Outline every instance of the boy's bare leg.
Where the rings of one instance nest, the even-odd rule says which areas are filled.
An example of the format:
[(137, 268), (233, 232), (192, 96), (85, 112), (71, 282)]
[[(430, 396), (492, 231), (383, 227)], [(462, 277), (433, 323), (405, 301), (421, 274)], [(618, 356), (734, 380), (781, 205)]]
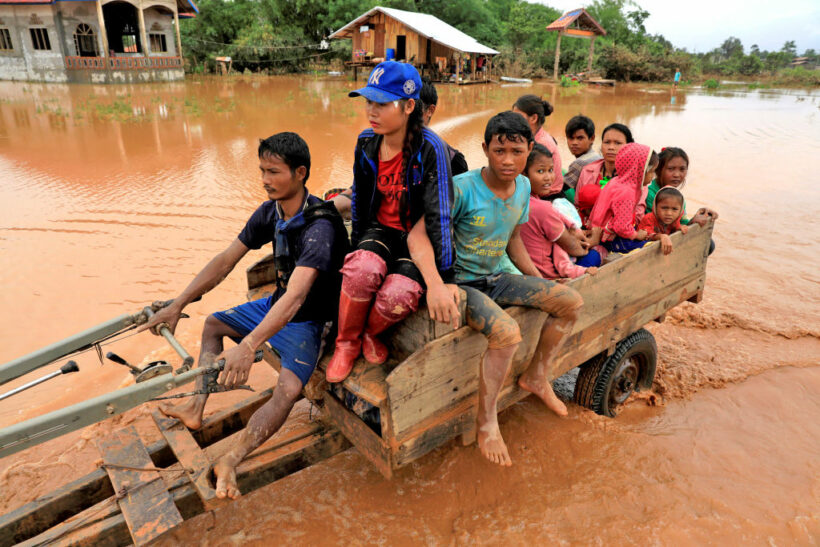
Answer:
[(216, 476), (216, 497), (221, 498), (229, 497), (234, 500), (241, 495), (237, 484), (236, 467), (247, 455), (258, 447), (280, 429), (298, 398), (302, 388), (302, 383), (292, 371), (282, 368), (277, 385), (270, 400), (256, 411), (251, 417), (246, 428), (240, 433), (237, 445), (214, 465), (214, 472)]
[[(213, 366), (215, 357), (223, 351), (223, 337), (242, 337), (236, 331), (213, 316), (209, 316), (206, 320), (203, 329), (200, 354), (198, 364), (200, 368)], [(178, 405), (162, 404), (158, 407), (162, 413), (169, 417), (176, 418), (192, 431), (201, 428), (203, 412), (209, 395), (203, 394), (194, 396), (185, 402)], [(197, 391), (204, 390), (207, 382), (207, 376), (198, 376), (195, 386)]]
[(501, 435), (497, 417), (497, 400), (507, 374), (518, 344), (498, 349), (487, 349), (481, 363), (478, 412), (477, 417), (477, 441), (482, 454), (491, 462), (504, 466), (512, 465), (508, 450)]
[(549, 375), (552, 361), (562, 347), (571, 330), (577, 318), (577, 311), (573, 310), (570, 314), (558, 318), (548, 317), (544, 323), (539, 341), (531, 364), (519, 379), (518, 383), (521, 388), (536, 395), (554, 412), (560, 416), (566, 416), (568, 412), (565, 404), (557, 397), (549, 380)]

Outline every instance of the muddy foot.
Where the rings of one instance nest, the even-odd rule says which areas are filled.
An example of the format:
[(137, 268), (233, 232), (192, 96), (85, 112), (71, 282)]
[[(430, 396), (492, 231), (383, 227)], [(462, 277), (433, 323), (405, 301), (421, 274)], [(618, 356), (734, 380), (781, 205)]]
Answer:
[(511, 466), (512, 462), (505, 443), (501, 435), (497, 422), (482, 425), (478, 424), (477, 442), (481, 452), (490, 462), (503, 466)]
[(191, 430), (196, 430), (200, 428), (202, 424), (202, 411), (204, 410), (197, 405), (196, 401), (192, 399), (186, 402), (176, 406), (168, 404), (163, 404), (159, 405), (159, 410), (165, 415), (172, 418), (176, 418)]
[(523, 374), (519, 379), (518, 384), (521, 388), (538, 396), (546, 405), (551, 411), (560, 416), (568, 416), (568, 411), (566, 405), (557, 397), (550, 383), (545, 383), (545, 387), (541, 387), (537, 384), (528, 382)]
[(216, 494), (217, 498), (223, 499), (227, 497), (234, 500), (242, 495), (237, 485), (236, 472), (236, 468), (231, 458), (227, 455), (220, 459), (214, 466), (214, 473), (216, 477)]

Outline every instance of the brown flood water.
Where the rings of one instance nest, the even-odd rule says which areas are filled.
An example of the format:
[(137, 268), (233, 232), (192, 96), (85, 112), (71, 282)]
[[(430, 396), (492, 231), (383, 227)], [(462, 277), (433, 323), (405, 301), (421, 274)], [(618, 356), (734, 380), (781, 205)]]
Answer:
[[(486, 543), (552, 541), (565, 543), (680, 544), (731, 542), (816, 545), (820, 538), (820, 243), (820, 192), (815, 173), (820, 151), (820, 93), (797, 90), (682, 91), (673, 96), (668, 88), (623, 84), (614, 89), (567, 90), (539, 83), (527, 87), (439, 86), (440, 104), (432, 126), (476, 168), (483, 162), (480, 144), (486, 119), (524, 93), (542, 93), (556, 106), (546, 125), (570, 158), (561, 130), (570, 116), (585, 112), (600, 128), (616, 120), (630, 126), (637, 140), (655, 147), (682, 146), (692, 158), (686, 193), (690, 211), (706, 204), (720, 212), (704, 302), (675, 309), (664, 324), (651, 326), (660, 354), (653, 409), (638, 397), (613, 421), (572, 406), (569, 418), (558, 420), (529, 399), (502, 414), (502, 429), (511, 446), (514, 468), (500, 471), (482, 460), (475, 447), (446, 446), (386, 482), (353, 450), (253, 493), (239, 502), (183, 525), (171, 540), (212, 544), (265, 543), (281, 538), (300, 544), (343, 541), (406, 543)], [(0, 363), (158, 299), (172, 298), (210, 257), (227, 246), (262, 198), (256, 159), (257, 139), (285, 129), (300, 132), (312, 148), (313, 164), (309, 186), (314, 193), (350, 183), (354, 138), (366, 124), (360, 102), (345, 97), (353, 82), (281, 77), (226, 80), (210, 79), (163, 85), (94, 87), (0, 83), (0, 310)], [(98, 457), (93, 441), (111, 428), (131, 423), (151, 437), (146, 407), (0, 461), (0, 512), (4, 513), (92, 470)], [(50, 382), (0, 403), (0, 428), (126, 384), (130, 376), (115, 364), (101, 366), (92, 352), (78, 359), (83, 372)], [(244, 269), (268, 250), (252, 253), (218, 289), (190, 307), (177, 335), (194, 354), (205, 315), (244, 300)], [(155, 338), (143, 333), (106, 347), (136, 363), (175, 356)], [(250, 382), (259, 389), (273, 381), (266, 367), (257, 367)], [(209, 411), (242, 396), (213, 396)], [(306, 419), (306, 407), (299, 406), (294, 418)], [(3, 388), (35, 378), (41, 371)]]

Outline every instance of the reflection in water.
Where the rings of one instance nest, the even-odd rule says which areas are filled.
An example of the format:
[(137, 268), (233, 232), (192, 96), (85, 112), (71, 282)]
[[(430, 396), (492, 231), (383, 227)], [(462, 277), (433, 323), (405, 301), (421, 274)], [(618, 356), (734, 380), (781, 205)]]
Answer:
[[(264, 195), (259, 183), (256, 152), (258, 139), (286, 129), (300, 133), (311, 146), (313, 164), (309, 186), (315, 192), (350, 184), (355, 136), (367, 125), (361, 101), (346, 97), (354, 82), (304, 78), (196, 79), (187, 82), (136, 86), (97, 86), (0, 83), (0, 252), (3, 256), (0, 331), (4, 333), (0, 363), (115, 316), (136, 311), (145, 303), (174, 296), (211, 257), (229, 244)], [(432, 125), (446, 141), (463, 152), (472, 168), (483, 164), (481, 142), (487, 117), (509, 107), (520, 94), (536, 92), (556, 106), (545, 126), (558, 140), (566, 166), (570, 160), (562, 130), (568, 119), (581, 112), (591, 117), (599, 129), (615, 121), (629, 125), (637, 140), (659, 148), (682, 146), (692, 157), (686, 194), (690, 211), (707, 204), (722, 214), (716, 230), (717, 253), (710, 259), (706, 302), (676, 310), (665, 325), (654, 327), (662, 354), (657, 392), (667, 397), (684, 397), (705, 386), (734, 382), (778, 365), (820, 362), (820, 252), (820, 189), (815, 182), (814, 161), (820, 151), (819, 95), (803, 91), (669, 90), (665, 87), (619, 84), (617, 88), (565, 88), (539, 83), (528, 86), (439, 86), (440, 103)], [(128, 375), (86, 353), (79, 359), (82, 372), (67, 381), (54, 381), (28, 392), (27, 398), (0, 402), (0, 426), (115, 388)], [(195, 354), (204, 315), (243, 300), (245, 280), (241, 270), (268, 250), (254, 252), (218, 290), (187, 310), (193, 317), (179, 325), (178, 335), (185, 346)], [(102, 426), (11, 458), (15, 470), (56, 452), (89, 456), (70, 464), (78, 476), (97, 458), (81, 440), (105, 430)], [(155, 338), (145, 334), (122, 341), (115, 350), (133, 362), (175, 357)], [(11, 488), (27, 478), (16, 471), (0, 475), (0, 490), (19, 492), (3, 502), (15, 506), (65, 480), (58, 471), (30, 488)], [(460, 460), (443, 450), (409, 482), (427, 483)], [(510, 435), (520, 443), (542, 444), (549, 433), (535, 427), (534, 439), (526, 436), (532, 425), (526, 417), (509, 421)], [(692, 499), (690, 515), (675, 513), (691, 524), (712, 501)], [(480, 535), (488, 531), (462, 519), (440, 538), (466, 527)], [(369, 472), (345, 464), (335, 469), (345, 478)], [(470, 472), (454, 477), (457, 492), (475, 481)], [(567, 425), (583, 437), (588, 414), (578, 412), (580, 422)], [(794, 471), (818, 493), (817, 474)], [(755, 461), (736, 471), (742, 481), (755, 475)], [(385, 504), (398, 495), (387, 487), (376, 490)], [(650, 466), (658, 464), (658, 451), (638, 454)], [(474, 486), (479, 495), (494, 491), (493, 480)], [(772, 420), (807, 420), (812, 414), (773, 416)], [(615, 504), (597, 514), (612, 519), (620, 510)], [(492, 516), (494, 509), (473, 508), (473, 515)], [(577, 463), (570, 460), (555, 468), (569, 473)], [(671, 471), (656, 480), (684, 481)], [(260, 372), (255, 384), (263, 388), (271, 381)], [(589, 458), (581, 445), (574, 460)], [(786, 512), (766, 518), (789, 520)], [(611, 478), (623, 487), (629, 477)], [(726, 531), (728, 538), (742, 537), (741, 532)], [(535, 527), (539, 516), (526, 513)], [(587, 485), (594, 498), (602, 492)], [(569, 502), (557, 500), (555, 510)]]

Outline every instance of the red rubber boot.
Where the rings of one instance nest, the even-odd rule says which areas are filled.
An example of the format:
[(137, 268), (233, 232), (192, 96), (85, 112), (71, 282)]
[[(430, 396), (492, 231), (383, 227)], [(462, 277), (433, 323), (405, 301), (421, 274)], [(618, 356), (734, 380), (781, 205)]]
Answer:
[(331, 383), (341, 382), (350, 374), (355, 360), (360, 355), (362, 342), (360, 338), (371, 303), (371, 299), (361, 300), (352, 298), (342, 289), (340, 296), (338, 329), (333, 356), (327, 367), (326, 374), (327, 381)]
[(423, 292), (421, 285), (408, 277), (398, 274), (391, 274), (385, 279), (384, 283), (378, 292), (373, 306), (370, 312), (363, 336), (362, 343), (362, 352), (366, 360), (373, 364), (381, 364), (385, 362), (389, 354), (388, 347), (376, 336), (393, 325), (401, 321), (418, 308), (418, 303)]

